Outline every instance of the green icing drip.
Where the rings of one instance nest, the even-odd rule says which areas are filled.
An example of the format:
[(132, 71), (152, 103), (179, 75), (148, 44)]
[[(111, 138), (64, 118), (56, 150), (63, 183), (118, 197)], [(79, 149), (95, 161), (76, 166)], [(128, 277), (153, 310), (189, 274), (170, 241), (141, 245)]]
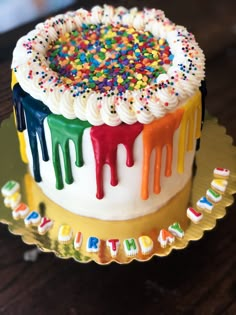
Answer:
[(82, 150), (82, 140), (83, 134), (85, 129), (92, 126), (86, 121), (82, 121), (78, 119), (67, 119), (60, 115), (56, 115), (52, 114), (47, 117), (49, 127), (51, 132), (53, 162), (56, 180), (56, 189), (63, 189), (64, 185), (62, 175), (60, 159), (59, 152), (59, 147), (61, 147), (64, 162), (65, 176), (65, 183), (69, 184), (73, 183), (73, 177), (71, 167), (71, 163), (69, 145), (69, 140), (73, 141), (75, 148), (76, 156), (76, 160), (75, 162), (76, 166), (80, 167), (84, 165)]

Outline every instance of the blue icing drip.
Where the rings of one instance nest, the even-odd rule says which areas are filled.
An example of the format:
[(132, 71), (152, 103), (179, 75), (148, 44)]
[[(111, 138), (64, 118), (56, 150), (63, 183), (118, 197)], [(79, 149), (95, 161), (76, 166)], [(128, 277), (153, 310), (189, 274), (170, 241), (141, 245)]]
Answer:
[(21, 132), (25, 130), (26, 128), (26, 126), (24, 114), (22, 102), (23, 99), (27, 94), (20, 86), (18, 83), (14, 85), (13, 90), (13, 101), (15, 113), (16, 118), (17, 130)]
[(27, 124), (27, 128), (29, 137), (29, 141), (33, 160), (33, 167), (34, 177), (36, 182), (40, 182), (42, 180), (41, 178), (39, 162), (39, 157), (37, 141), (37, 135), (41, 146), (42, 153), (42, 157), (44, 161), (48, 161), (49, 159), (43, 123), (45, 118), (51, 113), (47, 106), (46, 106), (40, 101), (35, 99), (29, 95), (26, 95), (22, 100), (24, 110)]

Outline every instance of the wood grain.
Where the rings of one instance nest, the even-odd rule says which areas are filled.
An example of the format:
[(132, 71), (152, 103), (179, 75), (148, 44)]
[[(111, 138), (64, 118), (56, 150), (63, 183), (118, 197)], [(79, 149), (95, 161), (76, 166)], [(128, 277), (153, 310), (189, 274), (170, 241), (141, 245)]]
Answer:
[[(103, 314), (196, 314), (232, 315), (236, 313), (236, 231), (235, 227), (236, 217), (236, 206), (232, 205), (228, 210), (227, 216), (218, 222), (216, 227), (213, 231), (205, 233), (204, 238), (197, 242), (193, 242), (184, 251), (175, 251), (167, 258), (155, 258), (146, 263), (140, 263), (134, 262), (129, 265), (122, 266), (114, 264), (102, 267), (93, 263), (83, 265), (70, 260), (60, 260), (52, 254), (40, 254), (37, 263), (23, 262), (23, 253), (30, 248), (22, 242), (20, 238), (10, 234), (4, 225), (0, 225), (0, 314), (27, 314), (66, 314), (70, 315)], [(207, 57), (207, 83), (208, 87), (207, 108), (210, 113), (218, 118), (220, 123), (224, 125), (236, 145), (236, 82), (235, 78), (236, 68), (236, 4), (235, 0), (221, 1), (203, 0), (153, 1), (145, 1), (145, 7), (159, 7), (164, 10), (169, 17), (178, 23), (185, 25), (194, 32)], [(16, 39), (32, 28), (32, 22), (14, 31), (8, 33), (0, 37), (0, 44), (2, 48), (1, 60), (0, 89), (0, 121), (8, 117), (12, 109), (10, 87), (10, 68), (11, 50), (14, 46)], [(116, 3), (128, 7), (135, 5), (140, 7), (144, 5), (139, 1), (106, 1), (112, 4)], [(90, 7), (103, 1), (86, 0), (79, 3), (85, 7)]]

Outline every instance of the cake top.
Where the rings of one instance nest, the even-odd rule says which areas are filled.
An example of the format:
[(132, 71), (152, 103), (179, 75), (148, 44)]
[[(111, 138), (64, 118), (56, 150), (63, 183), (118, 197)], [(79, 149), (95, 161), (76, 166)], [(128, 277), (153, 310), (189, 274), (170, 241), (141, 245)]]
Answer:
[(146, 9), (139, 11), (135, 8), (129, 10), (122, 7), (114, 8), (105, 4), (103, 7), (96, 6), (89, 11), (82, 9), (53, 17), (37, 25), (35, 29), (19, 40), (13, 54), (12, 68), (14, 69), (16, 77), (23, 89), (37, 99), (41, 100), (54, 114), (60, 114), (69, 119), (77, 118), (88, 121), (93, 125), (99, 125), (106, 124), (112, 126), (120, 125), (121, 121), (131, 125), (137, 121), (145, 124), (163, 116), (168, 112), (175, 109), (196, 92), (204, 78), (205, 58), (193, 35), (182, 26), (178, 26), (167, 19), (162, 11), (154, 9)]

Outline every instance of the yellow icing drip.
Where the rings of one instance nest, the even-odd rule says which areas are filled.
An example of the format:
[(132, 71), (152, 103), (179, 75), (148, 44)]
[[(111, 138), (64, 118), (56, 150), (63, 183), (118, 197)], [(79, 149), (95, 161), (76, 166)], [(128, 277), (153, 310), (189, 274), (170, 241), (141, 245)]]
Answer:
[(11, 88), (12, 90), (14, 86), (17, 82), (18, 83), (16, 76), (14, 71), (12, 71), (12, 79), (11, 84)]
[(201, 113), (202, 109), (201, 98), (201, 92), (199, 91), (183, 106), (184, 112), (181, 123), (180, 128), (179, 140), (178, 147), (178, 164), (177, 166), (179, 174), (184, 172), (184, 165), (185, 153), (194, 150), (195, 140), (200, 138), (201, 132)]
[[(28, 164), (28, 160), (26, 152), (26, 144), (24, 134), (25, 133), (17, 131), (18, 138), (19, 142), (20, 152), (21, 158), (24, 163)], [(16, 124), (16, 117), (14, 112), (14, 116), (15, 126)]]
[[(28, 163), (28, 159), (26, 153), (26, 145), (25, 141), (24, 134), (23, 132), (19, 132), (17, 131), (19, 141), (20, 151), (21, 158), (23, 162), (27, 164)], [(13, 89), (14, 85), (18, 82), (15, 75), (14, 71), (12, 71), (12, 78), (11, 85), (11, 89)], [(16, 126), (16, 120), (15, 111), (14, 113), (14, 120)]]

